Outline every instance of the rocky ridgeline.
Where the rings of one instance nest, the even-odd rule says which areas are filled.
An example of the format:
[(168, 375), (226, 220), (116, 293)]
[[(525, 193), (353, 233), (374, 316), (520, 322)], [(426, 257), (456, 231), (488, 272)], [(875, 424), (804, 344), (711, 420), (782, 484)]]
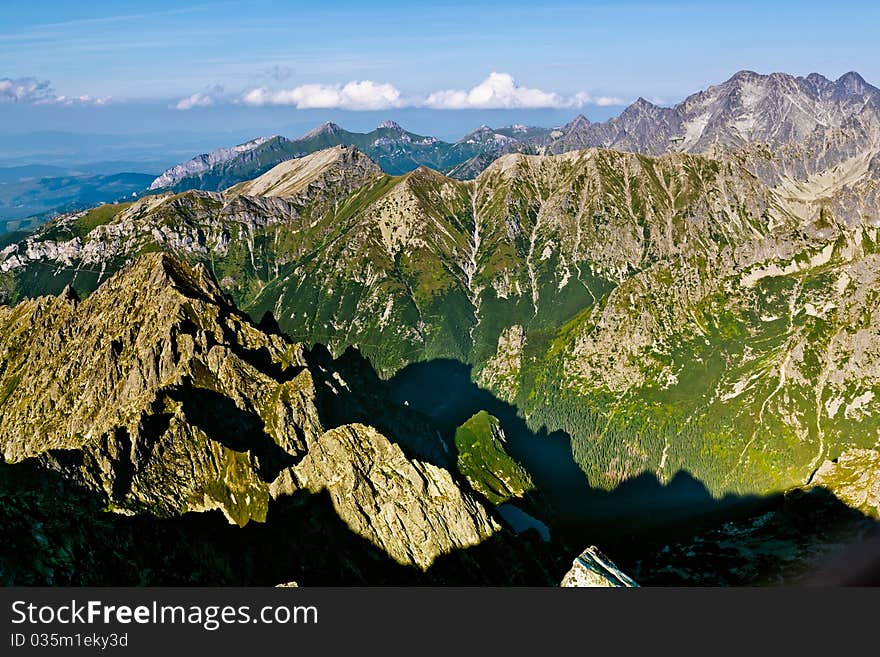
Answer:
[[(328, 356), (259, 329), (235, 308), (204, 266), (191, 267), (162, 253), (137, 258), (81, 302), (70, 289), (57, 297), (43, 297), (0, 309), (0, 445), (7, 463), (34, 457), (69, 478), (105, 495), (117, 511), (165, 516), (218, 509), (237, 525), (264, 520), (272, 499), (300, 491), (329, 491), (335, 511), (353, 532), (376, 545), (400, 563), (427, 569), (439, 556), (483, 542), (502, 529), (487, 506), (462, 489), (448, 470), (406, 455), (400, 446), (371, 426), (337, 419), (366, 413), (357, 392), (360, 380), (343, 378)], [(415, 430), (403, 423), (401, 432)]]
[(804, 142), (818, 132), (875, 121), (880, 111), (880, 90), (866, 83), (857, 73), (850, 72), (833, 81), (815, 73), (805, 77), (797, 77), (781, 73), (763, 75), (750, 71), (740, 71), (727, 81), (691, 95), (673, 107), (663, 107), (640, 98), (618, 116), (601, 123), (592, 123), (581, 117), (563, 127), (545, 143), (545, 152), (558, 153), (592, 147), (602, 147), (654, 155), (677, 151), (707, 153), (758, 144), (774, 147)]
[(188, 177), (196, 176), (215, 167), (252, 151), (276, 137), (259, 137), (239, 145), (228, 148), (220, 148), (205, 154), (199, 155), (185, 162), (170, 168), (162, 173), (150, 184), (149, 189), (153, 190), (171, 187)]

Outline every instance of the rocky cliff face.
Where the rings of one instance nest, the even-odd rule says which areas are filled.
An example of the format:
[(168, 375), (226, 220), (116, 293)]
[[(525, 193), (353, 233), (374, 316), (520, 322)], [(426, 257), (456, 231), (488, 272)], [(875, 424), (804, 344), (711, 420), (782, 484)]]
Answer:
[(375, 430), (364, 425), (348, 425), (324, 433), (311, 447), (307, 455), (294, 471), (296, 479), (305, 488), (316, 491), (327, 488), (339, 517), (358, 534), (367, 538), (399, 562), (427, 569), (438, 556), (459, 549), (478, 545), (500, 530), (500, 525), (492, 518), (483, 505), (461, 490), (448, 471), (430, 464), (407, 459), (401, 449)]
[(880, 519), (880, 453), (875, 449), (853, 449), (845, 451), (837, 459), (824, 461), (810, 480), (809, 485), (815, 487), (821, 487), (831, 491), (840, 499), (852, 507), (875, 519)]
[[(453, 475), (442, 467), (414, 459), (375, 428), (348, 420), (369, 415), (381, 423), (382, 413), (367, 412), (374, 391), (358, 395), (359, 378), (345, 378), (328, 357), (257, 328), (234, 307), (204, 266), (190, 267), (164, 254), (149, 254), (122, 269), (81, 302), (70, 288), (58, 297), (43, 297), (0, 309), (0, 445), (7, 463), (37, 457), (48, 467), (106, 496), (118, 511), (166, 516), (217, 509), (238, 525), (264, 520), (272, 498), (301, 491), (329, 491), (338, 516), (353, 532), (376, 545), (399, 563), (427, 569), (438, 556), (481, 543), (501, 529), (486, 505), (462, 490)], [(394, 423), (403, 434), (421, 430), (418, 419)], [(411, 455), (420, 445), (411, 437), (403, 442)], [(421, 446), (435, 439), (428, 433)]]

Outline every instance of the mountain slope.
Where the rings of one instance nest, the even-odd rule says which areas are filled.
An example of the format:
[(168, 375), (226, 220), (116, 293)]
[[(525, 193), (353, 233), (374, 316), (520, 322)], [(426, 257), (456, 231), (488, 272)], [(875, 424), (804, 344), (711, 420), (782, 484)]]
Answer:
[(257, 177), (281, 162), (298, 156), (302, 153), (291, 141), (281, 136), (260, 137), (240, 145), (229, 148), (219, 149), (208, 154), (199, 156), (169, 169), (151, 183), (150, 187), (151, 191), (172, 191), (179, 192), (193, 189), (206, 190), (222, 190), (242, 181)]
[(338, 146), (355, 147), (371, 155), (387, 173), (401, 174), (427, 163), (439, 169), (447, 166), (445, 152), (450, 145), (430, 137), (420, 136), (406, 131), (397, 124), (389, 121), (368, 133), (352, 133), (328, 121), (296, 140), (290, 140), (283, 137), (261, 137), (235, 147), (218, 150), (173, 167), (154, 180), (150, 190), (182, 191), (192, 189), (219, 191), (239, 183), (256, 178), (282, 162)]
[[(256, 179), (235, 185), (228, 190), (229, 195), (275, 197), (296, 197), (311, 185), (320, 185), (333, 188), (337, 194), (344, 195), (362, 184), (367, 180), (382, 174), (381, 169), (371, 160), (354, 148), (336, 147), (320, 151), (315, 154), (283, 162)], [(342, 177), (350, 181), (347, 185), (340, 187), (336, 185)]]

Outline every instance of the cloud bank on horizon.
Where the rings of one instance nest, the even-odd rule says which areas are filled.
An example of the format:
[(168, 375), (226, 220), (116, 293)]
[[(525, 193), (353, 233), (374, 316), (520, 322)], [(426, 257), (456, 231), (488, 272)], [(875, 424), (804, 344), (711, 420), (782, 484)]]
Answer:
[(266, 87), (257, 87), (246, 91), (236, 98), (225, 98), (200, 92), (181, 100), (175, 105), (176, 109), (185, 110), (210, 106), (222, 101), (237, 102), (251, 106), (291, 106), (297, 109), (339, 109), (359, 111), (391, 109), (408, 107), (447, 110), (481, 109), (564, 109), (581, 107), (592, 104), (599, 106), (624, 105), (624, 100), (609, 96), (594, 96), (582, 91), (570, 96), (519, 85), (511, 74), (492, 72), (486, 79), (470, 89), (453, 89), (436, 91), (424, 96), (406, 96), (392, 84), (375, 82), (370, 80), (351, 81), (343, 85), (307, 84), (284, 90), (271, 90)]
[(434, 92), (425, 99), (424, 106), (435, 109), (531, 109), (554, 108), (572, 108), (590, 104), (603, 106), (624, 104), (622, 100), (613, 97), (603, 96), (595, 98), (582, 90), (571, 97), (517, 85), (513, 77), (509, 74), (492, 72), (483, 82), (468, 90), (448, 90)]
[[(315, 109), (336, 109), (356, 111), (369, 111), (406, 108), (422, 108), (440, 110), (551, 109), (569, 109), (592, 105), (603, 107), (624, 105), (624, 100), (611, 96), (594, 96), (584, 91), (568, 95), (521, 85), (508, 73), (492, 72), (480, 83), (468, 89), (450, 89), (434, 91), (426, 95), (406, 95), (390, 83), (381, 83), (370, 80), (356, 80), (341, 84), (304, 84), (288, 89), (271, 89), (265, 86), (250, 88), (239, 94), (231, 94), (218, 86), (196, 92), (171, 104), (172, 109), (185, 111), (231, 103), (254, 107), (287, 106), (302, 110)], [(0, 102), (11, 102), (24, 104), (103, 105), (111, 101), (111, 97), (67, 96), (55, 94), (50, 82), (32, 77), (1, 77), (0, 82)]]

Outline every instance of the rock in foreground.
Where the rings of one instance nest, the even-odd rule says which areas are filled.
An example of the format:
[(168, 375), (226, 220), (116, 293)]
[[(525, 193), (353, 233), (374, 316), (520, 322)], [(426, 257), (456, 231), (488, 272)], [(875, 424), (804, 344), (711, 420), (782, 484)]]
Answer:
[(595, 546), (590, 546), (575, 559), (570, 570), (566, 574), (561, 583), (561, 587), (639, 587), (637, 583), (622, 571)]

